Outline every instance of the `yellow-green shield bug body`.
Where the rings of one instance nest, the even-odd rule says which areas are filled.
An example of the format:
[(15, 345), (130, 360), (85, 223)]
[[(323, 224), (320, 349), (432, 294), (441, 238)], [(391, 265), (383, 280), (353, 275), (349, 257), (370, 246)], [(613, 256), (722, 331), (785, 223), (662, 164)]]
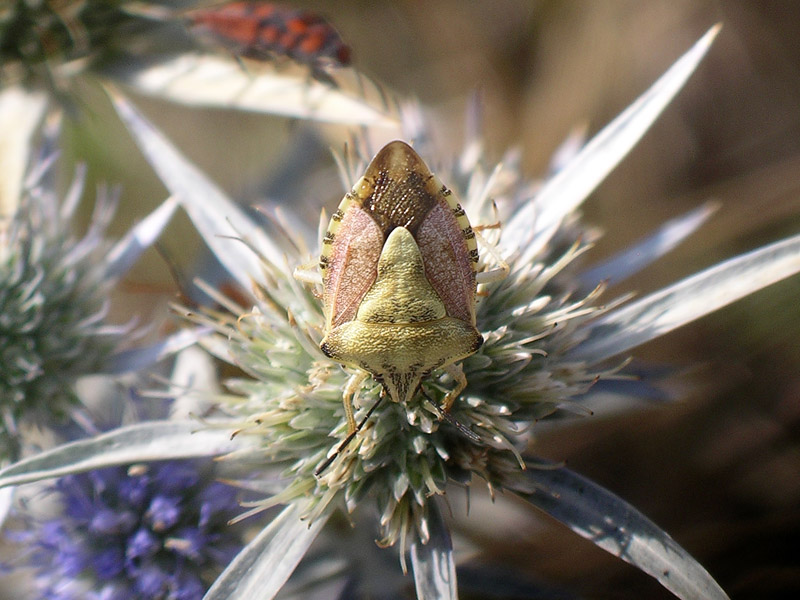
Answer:
[(476, 270), (478, 255), (475, 235), (466, 216), (453, 194), (435, 177), (415, 151), (404, 142), (394, 140), (377, 153), (361, 179), (344, 198), (332, 218), (324, 238), (321, 265), (326, 333), (320, 345), (322, 351), (335, 361), (361, 370), (345, 389), (344, 402), (351, 435), (356, 429), (350, 398), (370, 373), (394, 402), (406, 403), (416, 394), (424, 378), (437, 368), (445, 368), (458, 382), (440, 407), (445, 414), (467, 382), (456, 362), (475, 353), (484, 341), (475, 324)]

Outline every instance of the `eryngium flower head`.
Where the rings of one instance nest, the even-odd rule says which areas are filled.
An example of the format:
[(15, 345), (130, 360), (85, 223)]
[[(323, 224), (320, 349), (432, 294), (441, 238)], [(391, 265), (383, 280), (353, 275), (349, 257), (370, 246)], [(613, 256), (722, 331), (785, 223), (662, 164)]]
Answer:
[(36, 571), (37, 597), (43, 600), (121, 599), (200, 600), (213, 579), (241, 548), (240, 529), (228, 525), (228, 520), (240, 511), (234, 488), (213, 480), (213, 470), (208, 462), (173, 461), (141, 466), (109, 468), (61, 478), (52, 486), (53, 497), (42, 500), (54, 500), (62, 507), (60, 516), (33, 523), (32, 529), (21, 536), (31, 549), (29, 561)]
[(67, 200), (61, 203), (47, 182), (39, 182), (27, 188), (14, 215), (0, 225), (0, 414), (0, 457), (15, 453), (16, 424), (23, 418), (42, 423), (46, 418), (60, 418), (76, 400), (72, 387), (76, 377), (97, 372), (121, 339), (122, 329), (107, 327), (103, 322), (110, 289), (115, 280), (109, 274), (106, 258), (110, 245), (102, 238), (113, 210), (113, 202), (102, 194), (98, 201), (93, 222), (85, 236), (78, 238), (72, 232), (72, 214), (81, 192), (80, 177)]
[[(381, 402), (349, 445), (320, 473), (321, 467), (348, 433), (342, 399), (350, 373), (318, 350), (326, 326), (321, 303), (313, 292), (266, 264), (268, 283), (260, 290), (261, 300), (253, 310), (235, 308), (229, 316), (220, 315), (219, 330), (229, 338), (233, 361), (256, 379), (229, 381), (228, 388), (242, 395), (232, 400), (232, 411), (245, 417), (238, 435), (259, 435), (263, 457), (292, 482), (287, 489), (256, 509), (310, 495), (309, 520), (339, 504), (351, 511), (369, 497), (377, 504), (382, 531), (381, 545), (400, 543), (400, 555), (404, 556), (407, 539), (427, 540), (428, 508), (432, 497), (443, 494), (449, 482), (469, 483), (478, 474), (491, 488), (502, 487), (508, 479), (526, 468), (522, 456), (530, 425), (588, 390), (600, 375), (585, 364), (567, 359), (567, 350), (580, 340), (580, 325), (598, 310), (590, 306), (598, 291), (581, 294), (569, 268), (587, 243), (589, 235), (572, 222), (544, 247), (534, 261), (518, 261), (521, 251), (506, 253), (509, 273), (500, 282), (478, 286), (477, 323), (485, 341), (479, 350), (461, 363), (468, 385), (445, 419), (440, 407), (455, 384), (445, 371), (435, 368), (408, 402)], [(529, 186), (511, 160), (488, 181), (489, 171), (477, 160), (466, 173), (441, 165), (436, 174), (459, 197), (484, 241), (479, 273), (498, 266), (498, 247), (504, 229), (496, 219), (508, 217), (510, 228), (517, 223), (510, 215), (493, 213), (493, 207), (511, 207)], [(381, 383), (369, 377), (355, 393), (358, 422), (383, 394)], [(514, 239), (511, 244), (522, 249), (528, 240)], [(364, 169), (364, 159), (356, 159), (354, 169)], [(514, 235), (524, 236), (522, 227)]]

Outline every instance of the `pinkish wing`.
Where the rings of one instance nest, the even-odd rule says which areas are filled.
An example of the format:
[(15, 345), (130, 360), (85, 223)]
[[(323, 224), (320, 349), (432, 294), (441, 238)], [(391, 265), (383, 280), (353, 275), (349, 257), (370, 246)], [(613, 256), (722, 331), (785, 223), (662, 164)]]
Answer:
[(384, 236), (375, 221), (360, 207), (353, 203), (348, 208), (331, 242), (328, 267), (325, 272), (323, 298), (324, 304), (327, 310), (328, 328), (332, 328), (355, 319), (357, 311), (362, 299), (376, 279), (378, 262), (384, 241)]
[(426, 277), (437, 293), (444, 304), (448, 315), (474, 325), (475, 321), (474, 306), (474, 298), (476, 286), (474, 270), (463, 231), (446, 200), (440, 200), (428, 213), (417, 231), (416, 240), (423, 257)]

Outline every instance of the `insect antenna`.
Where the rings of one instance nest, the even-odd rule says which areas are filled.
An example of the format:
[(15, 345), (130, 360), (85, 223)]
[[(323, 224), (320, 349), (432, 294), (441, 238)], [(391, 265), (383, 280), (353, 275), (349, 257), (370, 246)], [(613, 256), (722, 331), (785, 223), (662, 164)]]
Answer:
[(320, 466), (315, 470), (314, 474), (317, 478), (323, 473), (353, 440), (382, 401), (385, 395), (385, 391), (382, 390), (377, 401), (372, 406), (357, 426), (355, 430), (344, 439), (334, 453)]
[(440, 419), (446, 421), (453, 426), (463, 435), (476, 444), (481, 444), (482, 442), (480, 437), (466, 426), (460, 422), (448, 412), (443, 411), (425, 391), (421, 386), (420, 391), (424, 397), (428, 400), (429, 404)]

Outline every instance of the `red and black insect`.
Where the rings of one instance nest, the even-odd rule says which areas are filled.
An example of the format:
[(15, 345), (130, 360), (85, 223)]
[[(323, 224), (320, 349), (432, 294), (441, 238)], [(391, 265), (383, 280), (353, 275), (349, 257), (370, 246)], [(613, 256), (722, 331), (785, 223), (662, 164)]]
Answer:
[(325, 66), (345, 66), (350, 64), (350, 48), (344, 43), (336, 30), (318, 14), (272, 3), (256, 1), (235, 1), (216, 7), (194, 10), (186, 15), (192, 25), (212, 36), (240, 56), (260, 60), (266, 60), (279, 56), (286, 56), (298, 62), (309, 65), (316, 74)]

